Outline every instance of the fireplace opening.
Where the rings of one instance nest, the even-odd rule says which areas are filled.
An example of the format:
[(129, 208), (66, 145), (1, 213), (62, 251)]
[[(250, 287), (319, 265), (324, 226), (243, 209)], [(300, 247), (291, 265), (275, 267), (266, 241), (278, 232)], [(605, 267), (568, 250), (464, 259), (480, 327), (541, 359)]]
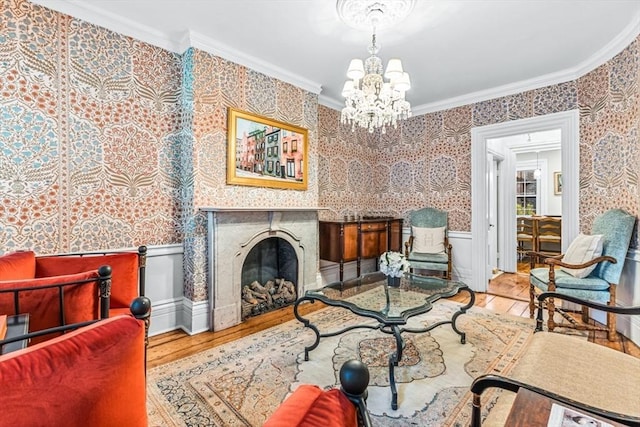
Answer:
[(281, 238), (271, 237), (261, 241), (250, 250), (244, 262), (241, 275), (242, 294), (242, 320), (258, 315), (292, 304), (297, 297), (298, 260), (294, 249), (290, 243)]

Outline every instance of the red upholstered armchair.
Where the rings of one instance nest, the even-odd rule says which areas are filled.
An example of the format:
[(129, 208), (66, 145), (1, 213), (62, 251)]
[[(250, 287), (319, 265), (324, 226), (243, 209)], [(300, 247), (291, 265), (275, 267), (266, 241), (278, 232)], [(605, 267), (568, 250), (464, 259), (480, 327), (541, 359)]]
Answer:
[[(110, 317), (129, 312), (129, 304), (137, 297), (144, 294), (144, 276), (146, 260), (146, 247), (141, 246), (137, 252), (126, 252), (56, 255), (38, 257), (31, 251), (16, 252), (0, 256), (0, 314), (12, 315), (22, 313), (29, 313), (29, 331), (33, 332), (62, 325)], [(51, 338), (50, 335), (45, 337), (34, 337), (29, 343), (33, 344)]]
[(103, 265), (108, 265), (112, 268), (110, 304), (110, 317), (120, 314), (129, 313), (129, 305), (134, 298), (145, 295), (145, 277), (147, 246), (140, 246), (136, 252), (131, 251), (123, 252), (101, 252), (62, 254), (43, 256), (36, 256), (35, 261), (35, 277), (37, 278), (79, 273), (90, 270), (94, 270)]
[[(0, 418), (0, 427), (27, 426), (73, 427), (78, 426), (107, 427), (114, 426), (147, 427), (145, 368), (145, 323), (129, 315), (120, 315), (113, 318), (105, 319), (33, 346), (0, 356)], [(147, 300), (144, 307), (151, 308)]]
[(104, 265), (109, 265), (112, 270), (112, 277), (110, 303), (110, 316), (129, 312), (129, 304), (136, 297), (145, 295), (146, 246), (140, 246), (136, 252), (131, 251), (123, 252), (100, 252), (61, 254), (42, 256), (36, 256), (34, 252), (28, 251), (16, 252), (0, 256), (0, 281), (28, 279), (62, 276), (95, 270)]
[(366, 391), (369, 381), (369, 371), (365, 364), (356, 360), (351, 360), (344, 363), (340, 371), (340, 382), (342, 387), (338, 389), (324, 390), (314, 385), (301, 385), (281, 404), (262, 427), (282, 427), (286, 426), (307, 427), (355, 427), (359, 426), (371, 427), (371, 420), (366, 407)]

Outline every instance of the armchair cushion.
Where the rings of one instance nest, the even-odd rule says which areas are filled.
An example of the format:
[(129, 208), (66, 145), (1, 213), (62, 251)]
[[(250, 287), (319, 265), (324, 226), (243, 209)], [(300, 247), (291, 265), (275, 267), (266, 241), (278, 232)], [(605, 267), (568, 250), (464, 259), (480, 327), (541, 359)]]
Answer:
[[(444, 253), (445, 249), (444, 245), (445, 231), (445, 227), (438, 227), (432, 228), (412, 226), (412, 233), (414, 238), (412, 247), (413, 252), (431, 254), (439, 254)], [(448, 262), (446, 256), (444, 262)]]
[(99, 427), (116, 426), (147, 427), (145, 379), (144, 324), (130, 316), (120, 316), (101, 321), (31, 347), (0, 356), (0, 389), (8, 392), (0, 393), (0, 407), (2, 411), (0, 426), (38, 425), (74, 427), (78, 426), (94, 426)]
[(278, 408), (264, 425), (264, 427), (290, 426), (305, 427), (323, 426), (334, 427), (357, 427), (357, 410), (353, 403), (338, 389), (333, 389), (326, 391), (314, 385), (304, 385), (298, 387)]
[(18, 251), (0, 256), (0, 281), (12, 280), (31, 279), (35, 277), (35, 268), (36, 264), (35, 257), (35, 253), (31, 251)]
[[(68, 283), (64, 288), (64, 310), (66, 323), (77, 323), (99, 318), (99, 292), (97, 279), (99, 276), (96, 270), (76, 274), (32, 279), (5, 281), (0, 282), (0, 290), (12, 289), (28, 287), (43, 287), (54, 284)], [(59, 296), (57, 288), (45, 288), (19, 292), (19, 312), (31, 314), (29, 321), (30, 332), (37, 331), (61, 325), (60, 316), (60, 305), (58, 301)], [(0, 298), (0, 313), (11, 315), (15, 314), (13, 293), (1, 293)], [(32, 338), (31, 344), (47, 340), (50, 336)], [(94, 279), (90, 284), (84, 282)]]
[[(557, 268), (555, 271), (557, 291), (580, 298), (605, 303), (609, 300), (609, 291), (608, 293), (609, 284), (604, 280), (594, 276), (589, 276), (585, 278), (577, 278)], [(548, 291), (549, 275), (549, 268), (537, 268), (530, 271), (530, 283), (544, 292)]]
[(444, 265), (445, 269), (447, 266), (448, 258), (447, 254), (443, 253), (423, 253), (411, 252), (409, 256), (410, 262), (428, 263), (432, 263), (437, 264), (440, 266)]
[(71, 274), (96, 269), (103, 265), (109, 265), (112, 269), (111, 299), (110, 304), (111, 308), (124, 308), (122, 312), (127, 313), (131, 301), (139, 296), (138, 259), (137, 253), (131, 252), (113, 253), (102, 255), (68, 256), (42, 256), (36, 258), (36, 276), (41, 277)]
[[(573, 240), (562, 259), (564, 263), (577, 265), (585, 263), (601, 255), (603, 247), (603, 235), (586, 235), (581, 233)], [(579, 269), (572, 269), (564, 266), (560, 269), (576, 278), (586, 278), (596, 268), (596, 263), (591, 266)]]

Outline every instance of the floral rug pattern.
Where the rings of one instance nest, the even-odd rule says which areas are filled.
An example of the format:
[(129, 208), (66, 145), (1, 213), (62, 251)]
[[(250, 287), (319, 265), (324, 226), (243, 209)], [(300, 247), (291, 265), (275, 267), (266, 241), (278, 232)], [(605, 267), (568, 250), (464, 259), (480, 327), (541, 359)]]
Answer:
[[(474, 377), (487, 372), (507, 374), (525, 347), (534, 327), (533, 321), (508, 315), (499, 315), (484, 309), (474, 308), (458, 318), (458, 328), (467, 333), (467, 344), (462, 344), (450, 325), (443, 325), (427, 333), (403, 335), (406, 345), (401, 363), (395, 370), (399, 393), (399, 409), (391, 410), (388, 371), (388, 356), (395, 348), (394, 338), (376, 330), (356, 329), (335, 337), (322, 338), (317, 348), (310, 353), (309, 361), (304, 361), (304, 347), (314, 342), (314, 334), (294, 320), (238, 340), (150, 370), (147, 375), (149, 426), (261, 426), (283, 400), (300, 384), (309, 383), (328, 388), (339, 386), (338, 373), (343, 362), (355, 357), (368, 364), (371, 376), (368, 403), (374, 426), (425, 425), (468, 425), (471, 401), (469, 387)], [(307, 315), (322, 332), (333, 331), (348, 325), (374, 322), (356, 316), (343, 309), (328, 308)], [(444, 300), (436, 303), (433, 310), (410, 320), (409, 327), (418, 327), (449, 318), (459, 308), (459, 304)]]

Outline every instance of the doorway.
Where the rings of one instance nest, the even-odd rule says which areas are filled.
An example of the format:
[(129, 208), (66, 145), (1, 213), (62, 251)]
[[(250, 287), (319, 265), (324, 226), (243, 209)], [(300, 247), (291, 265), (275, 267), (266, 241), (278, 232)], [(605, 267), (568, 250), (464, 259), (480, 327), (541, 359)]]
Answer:
[[(562, 234), (563, 250), (578, 233), (578, 169), (579, 165), (578, 150), (578, 110), (542, 116), (475, 128), (472, 129), (472, 252), (481, 256), (474, 256), (472, 260), (472, 279), (471, 287), (477, 292), (486, 292), (489, 281), (493, 274), (490, 251), (491, 227), (489, 206), (491, 189), (489, 185), (489, 178), (492, 168), (491, 163), (486, 160), (490, 149), (494, 147), (491, 140), (508, 138), (517, 135), (523, 135), (559, 129), (560, 133), (562, 182), (563, 190), (561, 195), (563, 224)], [(502, 242), (516, 242), (516, 208), (515, 203), (503, 203), (498, 212), (500, 222), (498, 235), (503, 235)], [(515, 252), (503, 250), (499, 259), (507, 269), (510, 265), (515, 270), (516, 257)], [(501, 179), (503, 191), (498, 192), (508, 198), (507, 194), (513, 194), (515, 199), (515, 180)], [(503, 175), (507, 169), (515, 171), (515, 156), (507, 155), (504, 161)], [(509, 185), (513, 185), (513, 191), (505, 189)]]
[[(488, 173), (489, 185), (489, 261), (493, 267), (493, 273), (488, 284), (487, 293), (518, 299), (528, 300), (528, 278), (530, 267), (530, 258), (527, 253), (537, 247), (533, 225), (538, 223), (534, 218), (553, 217), (561, 221), (561, 192), (556, 190), (553, 185), (554, 176), (561, 173), (561, 129), (555, 129), (488, 140), (488, 155), (494, 159)], [(508, 216), (513, 209), (501, 209), (500, 203), (515, 203), (516, 230), (517, 240), (505, 240), (504, 223), (511, 224), (513, 219), (506, 221), (496, 213), (503, 210)], [(500, 183), (499, 179), (504, 179), (506, 183)], [(502, 162), (507, 158), (512, 160), (508, 162)], [(504, 163), (511, 167), (501, 167)], [(504, 190), (504, 197), (499, 193)]]

